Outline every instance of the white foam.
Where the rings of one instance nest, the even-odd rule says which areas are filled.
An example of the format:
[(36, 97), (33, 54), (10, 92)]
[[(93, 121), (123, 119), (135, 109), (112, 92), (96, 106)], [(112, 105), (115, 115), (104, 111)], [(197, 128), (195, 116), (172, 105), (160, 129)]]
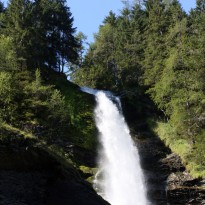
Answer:
[[(117, 106), (108, 98), (104, 92), (100, 91), (95, 92), (96, 97), (97, 105), (95, 112), (96, 125), (100, 133), (99, 139), (102, 147), (101, 148), (99, 156), (99, 170), (96, 176), (95, 181), (94, 187), (99, 194), (112, 205), (147, 205), (148, 201), (146, 198), (146, 191), (144, 183), (144, 179), (140, 163), (138, 151), (129, 133), (129, 129), (122, 115), (119, 111)], [(115, 102), (119, 101), (118, 98)]]

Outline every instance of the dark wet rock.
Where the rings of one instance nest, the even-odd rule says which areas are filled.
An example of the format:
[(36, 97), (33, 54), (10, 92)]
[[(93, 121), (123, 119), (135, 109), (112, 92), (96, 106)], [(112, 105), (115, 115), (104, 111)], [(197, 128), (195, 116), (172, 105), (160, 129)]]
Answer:
[(193, 179), (185, 169), (179, 156), (174, 153), (171, 153), (170, 149), (168, 149), (160, 139), (156, 137), (150, 136), (146, 138), (142, 138), (135, 136), (134, 138), (138, 147), (141, 159), (141, 165), (143, 169), (146, 184), (147, 188), (147, 194), (150, 201), (152, 205), (201, 205), (205, 204), (205, 180), (201, 179)]
[(185, 169), (184, 165), (182, 163), (180, 158), (177, 154), (173, 153), (170, 154), (165, 157), (167, 158), (163, 158), (161, 161), (163, 165), (169, 167), (169, 170), (173, 172), (183, 172)]
[(201, 189), (199, 189), (192, 187), (178, 187), (172, 190), (168, 190), (167, 193), (167, 201), (170, 203), (168, 204), (179, 205), (200, 205), (205, 204), (205, 190)]
[(205, 181), (200, 179), (193, 179), (185, 170), (184, 172), (180, 172), (172, 173), (168, 176), (167, 181), (167, 199), (173, 203), (184, 204), (205, 204)]
[(49, 187), (48, 192), (47, 198), (46, 205), (57, 205), (55, 204), (62, 205), (66, 204), (73, 205), (109, 205), (108, 203), (104, 201), (101, 197), (97, 195), (91, 187), (85, 185), (85, 184), (73, 181), (58, 181), (51, 186)]
[(167, 203), (166, 190), (166, 179), (170, 172), (168, 167), (161, 162), (161, 159), (166, 158), (166, 154), (170, 154), (170, 150), (166, 148), (159, 138), (155, 137), (149, 137), (141, 139), (136, 136), (135, 135), (135, 140), (138, 147), (139, 152), (141, 160), (141, 165), (143, 169), (147, 190), (147, 194), (149, 199), (152, 203), (157, 205), (161, 204), (165, 204)]
[(66, 140), (60, 139), (56, 139), (58, 140), (53, 140), (48, 143), (56, 145), (60, 147), (64, 150), (64, 152), (68, 154), (71, 159), (79, 164), (83, 164), (90, 167), (95, 167), (96, 165), (96, 160), (97, 152), (96, 150), (92, 150), (81, 147), (71, 142), (69, 142)]
[(96, 194), (91, 185), (83, 180), (75, 169), (71, 166), (65, 168), (54, 158), (45, 151), (38, 148), (30, 147), (7, 147), (1, 146), (0, 149), (0, 205), (71, 205), (110, 205)]
[(8, 171), (0, 171), (0, 204), (3, 205), (9, 205), (13, 204), (20, 205), (28, 205), (26, 204), (35, 205), (43, 205), (44, 200), (46, 183), (48, 179), (48, 174), (46, 173), (39, 172), (35, 171), (31, 172), (24, 172), (10, 171), (6, 170)]
[(186, 186), (186, 184), (190, 184), (190, 186), (194, 186), (198, 180), (194, 180), (186, 171), (182, 172), (175, 172), (174, 174), (174, 172), (169, 175), (167, 179), (167, 188), (168, 190), (172, 190), (180, 186)]

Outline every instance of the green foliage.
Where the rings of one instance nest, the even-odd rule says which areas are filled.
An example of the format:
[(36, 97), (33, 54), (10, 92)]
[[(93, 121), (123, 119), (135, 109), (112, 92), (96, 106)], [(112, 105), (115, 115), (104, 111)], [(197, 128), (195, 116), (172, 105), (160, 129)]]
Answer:
[[(13, 92), (12, 85), (12, 77), (10, 73), (2, 72), (0, 74), (0, 84), (1, 82), (0, 86), (1, 84), (0, 89), (1, 87), (0, 92), (1, 98), (5, 100), (1, 100), (4, 101), (6, 103), (8, 103), (12, 101), (13, 94), (12, 90)], [(10, 93), (11, 93), (11, 95), (7, 95)]]
[(12, 70), (17, 69), (17, 60), (15, 52), (13, 48), (12, 39), (9, 37), (4, 35), (0, 35), (0, 71), (5, 70)]
[(0, 2), (0, 13), (2, 13), (4, 9), (3, 2)]
[(86, 180), (88, 182), (92, 184), (94, 183), (95, 176), (97, 172), (98, 169), (97, 168), (93, 168), (81, 165), (82, 166), (79, 166), (80, 171), (82, 172), (84, 176), (83, 176)]
[[(86, 37), (81, 34), (75, 36), (75, 29), (73, 26), (73, 18), (69, 8), (65, 0), (58, 0), (54, 1), (46, 0), (10, 0), (6, 9), (0, 1), (0, 105), (0, 144), (20, 146), (36, 146), (43, 149), (55, 158), (62, 166), (61, 168), (65, 170), (71, 170), (70, 164), (75, 165), (74, 161), (78, 162), (78, 156), (74, 153), (70, 151), (70, 145), (74, 145), (74, 149), (94, 151), (96, 147), (96, 129), (94, 124), (93, 113), (94, 100), (92, 96), (85, 94), (80, 91), (78, 86), (74, 85), (68, 81), (63, 73), (70, 65), (78, 68), (82, 62), (83, 48), (82, 43)], [(73, 177), (80, 178), (74, 170), (73, 170)]]
[(46, 127), (46, 132), (44, 132), (44, 136), (55, 140), (56, 136), (60, 136), (65, 137), (69, 129), (69, 124), (70, 118), (67, 106), (65, 104), (65, 99), (59, 90), (54, 89), (54, 86), (44, 85), (40, 74), (40, 70), (36, 70), (35, 76), (35, 80), (31, 83), (26, 85), (24, 89), (26, 106), (24, 111), (28, 122), (35, 122), (35, 124), (39, 125)]
[(93, 110), (95, 102), (93, 96), (82, 93), (79, 89), (79, 87), (73, 84), (68, 81), (67, 80), (65, 76), (57, 77), (55, 73), (51, 73), (50, 77), (50, 81), (52, 81), (56, 87), (57, 89), (61, 90), (61, 91), (65, 98), (65, 104), (68, 110), (69, 110), (70, 124), (70, 129), (69, 133), (71, 138), (71, 141), (80, 146), (89, 149), (94, 149), (96, 148), (97, 140), (96, 136), (97, 134), (93, 116)]
[(147, 17), (146, 29), (145, 36), (146, 34), (145, 43), (146, 44), (145, 49), (143, 66), (144, 74), (144, 79), (145, 85), (152, 85), (159, 80), (164, 66), (164, 64), (163, 60), (167, 54), (166, 55), (165, 44), (165, 36), (169, 26), (169, 22), (168, 21), (166, 12), (165, 7), (161, 0), (149, 1), (150, 0), (146, 1), (146, 10), (148, 18)]
[(83, 173), (88, 174), (95, 175), (97, 171), (97, 168), (93, 168), (85, 166), (81, 165), (83, 166), (79, 166), (79, 168)]
[(73, 19), (69, 8), (64, 0), (51, 1), (47, 0), (10, 0), (6, 10), (0, 2), (0, 132), (0, 138), (4, 139), (12, 133), (11, 138), (15, 138), (16, 134), (28, 138), (33, 138), (50, 143), (55, 142), (62, 144), (68, 141), (87, 149), (94, 149), (96, 145), (96, 129), (94, 125), (93, 112), (94, 100), (92, 96), (81, 93), (78, 87), (68, 82), (63, 73), (58, 74), (54, 71), (63, 72), (66, 66), (71, 67), (73, 80), (80, 85), (101, 89), (108, 89), (121, 94), (127, 102), (136, 112), (136, 117), (127, 107), (127, 114), (131, 115), (134, 122), (142, 121), (143, 116), (149, 116), (156, 111), (153, 105), (147, 98), (147, 93), (164, 115), (167, 123), (159, 123), (156, 131), (171, 149), (180, 155), (194, 177), (205, 176), (204, 154), (205, 100), (205, 60), (204, 56), (205, 50), (205, 0), (198, 0), (196, 8), (192, 10), (190, 14), (186, 14), (178, 1), (149, 0), (145, 1), (143, 7), (138, 0), (131, 5), (126, 4), (118, 17), (112, 12), (107, 16), (95, 37), (95, 41), (90, 47), (84, 58), (82, 44), (86, 37), (81, 33), (74, 37)]
[(68, 114), (66, 109), (65, 103), (65, 99), (62, 95), (60, 91), (55, 89), (52, 94), (49, 100), (48, 101), (48, 107), (49, 111), (51, 114), (51, 120), (52, 118), (55, 125), (55, 123), (54, 119), (59, 119), (58, 123), (62, 123)]
[(95, 35), (95, 43), (91, 45), (89, 50), (81, 67), (72, 75), (72, 79), (77, 83), (84, 86), (96, 87), (100, 89), (107, 89), (115, 91), (119, 91), (132, 89), (132, 86), (138, 86), (140, 83), (141, 72), (141, 68), (140, 64), (143, 52), (141, 42), (143, 34), (143, 16), (145, 14), (138, 4), (130, 11), (126, 9), (122, 10), (120, 17), (116, 17), (114, 13), (110, 12), (109, 16), (105, 18), (104, 25), (102, 25), (99, 30), (99, 33)]
[[(204, 35), (205, 29), (205, 1), (201, 0), (197, 1), (196, 9), (192, 9), (191, 14), (186, 14), (177, 0), (170, 1), (156, 0), (146, 0), (142, 8), (139, 2), (132, 5), (126, 5), (118, 17), (112, 11), (105, 19), (103, 23), (95, 37), (95, 42), (90, 47), (86, 55), (82, 65), (73, 75), (73, 80), (80, 85), (89, 86), (95, 88), (112, 90), (126, 96), (127, 104), (133, 107), (142, 121), (141, 113), (147, 116), (149, 115), (147, 110), (154, 110), (152, 104), (146, 100), (147, 93), (161, 112), (159, 117), (163, 117), (166, 122), (158, 125), (157, 131), (161, 137), (172, 150), (180, 155), (194, 177), (195, 176), (204, 176), (203, 168), (204, 168), (204, 153), (203, 148), (204, 144), (205, 110), (205, 62), (204, 58), (205, 48), (205, 39)], [(126, 107), (128, 115), (132, 115), (131, 119), (136, 122), (134, 118), (135, 114), (129, 114), (129, 108)]]
[(18, 64), (21, 69), (29, 68), (30, 69), (35, 69), (38, 67), (48, 67), (63, 73), (66, 63), (76, 61), (78, 54), (76, 50), (79, 46), (77, 40), (74, 36), (75, 30), (73, 27), (73, 19), (70, 10), (65, 1), (58, 0), (56, 1), (42, 0), (38, 1), (24, 0), (10, 0), (6, 9), (6, 13), (4, 19), (4, 26), (2, 30), (4, 34), (12, 39), (13, 47), (17, 57)]
[(158, 122), (155, 128), (155, 131), (165, 143), (170, 148), (181, 157), (184, 164), (192, 176), (196, 178), (205, 176), (205, 160), (204, 147), (205, 143), (204, 136), (204, 131), (202, 131), (198, 134), (196, 138), (197, 140), (194, 144), (190, 145), (189, 139), (183, 138), (183, 136), (178, 135), (175, 128), (170, 125), (170, 123), (166, 123)]
[(18, 103), (17, 101), (16, 103), (18, 92), (18, 91), (16, 87), (16, 82), (13, 82), (12, 74), (5, 72), (0, 72), (0, 97), (1, 95), (0, 102), (0, 115), (2, 120), (5, 121), (11, 122), (11, 121), (15, 120), (15, 116), (14, 118), (17, 109)]
[(190, 162), (187, 164), (188, 171), (189, 170), (193, 176), (197, 178), (198, 177), (204, 177), (205, 175), (205, 158), (204, 149), (205, 141), (204, 137), (205, 135), (205, 131), (203, 130), (197, 135), (195, 144), (193, 145), (193, 149), (191, 151), (188, 155), (188, 160), (186, 161)]
[(183, 162), (186, 162), (187, 157), (190, 151), (190, 146), (188, 141), (186, 140), (188, 139), (184, 139), (179, 136), (177, 136), (176, 129), (173, 127), (168, 123), (158, 122), (156, 126), (155, 131), (165, 143), (168, 147), (169, 147), (176, 153), (182, 157)]
[(71, 142), (81, 147), (89, 149), (95, 149), (96, 145), (96, 129), (94, 125), (93, 113), (94, 99), (90, 96), (81, 92), (78, 87), (68, 82), (64, 75), (59, 75), (55, 72), (48, 74), (49, 78), (49, 82), (53, 82), (54, 86), (46, 85), (42, 77), (45, 73), (41, 74), (39, 69), (37, 69), (34, 76), (31, 72), (18, 72), (16, 70), (13, 74), (6, 72), (0, 72), (0, 93), (1, 97), (0, 102), (1, 125), (0, 131), (4, 136), (4, 141), (9, 137), (10, 133), (14, 133), (16, 135), (24, 136), (24, 138), (34, 138), (31, 136), (38, 136), (39, 139), (47, 142), (55, 142), (62, 141)]

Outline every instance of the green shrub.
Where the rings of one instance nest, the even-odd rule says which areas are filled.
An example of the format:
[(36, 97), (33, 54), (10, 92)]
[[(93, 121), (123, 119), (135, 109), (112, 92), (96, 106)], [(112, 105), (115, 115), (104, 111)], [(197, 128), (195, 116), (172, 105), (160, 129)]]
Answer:
[(203, 131), (195, 137), (195, 139), (194, 143), (187, 138), (177, 135), (175, 128), (170, 125), (169, 123), (159, 122), (158, 121), (155, 131), (157, 134), (165, 143), (171, 150), (180, 156), (183, 162), (183, 163), (192, 176), (196, 178), (201, 177), (205, 177), (205, 152), (204, 150), (205, 142), (204, 135), (205, 137), (205, 132)]
[(3, 35), (0, 35), (0, 71), (5, 70), (13, 70), (17, 69), (17, 58), (13, 48), (14, 48), (12, 44), (12, 40), (11, 38), (7, 36), (7, 37)]
[(12, 122), (15, 118), (16, 112), (18, 105), (17, 97), (18, 95), (18, 91), (17, 84), (14, 79), (12, 75), (12, 74), (5, 72), (0, 72), (0, 97), (1, 95), (0, 102), (0, 115), (3, 121), (5, 121)]

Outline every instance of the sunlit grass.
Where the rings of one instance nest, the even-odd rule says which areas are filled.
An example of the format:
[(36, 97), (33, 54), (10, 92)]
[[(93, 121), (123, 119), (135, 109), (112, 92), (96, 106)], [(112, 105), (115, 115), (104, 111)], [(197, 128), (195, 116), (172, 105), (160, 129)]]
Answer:
[(36, 139), (37, 137), (30, 132), (28, 132), (21, 130), (20, 129), (10, 125), (6, 123), (2, 123), (2, 128), (10, 132), (14, 133), (18, 135), (23, 136), (23, 138), (28, 139)]
[[(176, 135), (174, 127), (170, 126), (170, 123), (158, 122), (154, 130), (156, 134), (160, 137), (161, 141), (162, 139), (166, 145), (167, 146), (175, 153), (179, 155), (184, 165), (189, 172), (194, 178), (205, 177), (205, 167), (204, 162), (200, 161), (198, 155), (196, 158), (196, 154), (193, 149), (194, 149), (192, 145), (189, 144), (188, 139), (183, 139)], [(202, 152), (201, 155), (201, 159), (205, 158), (204, 157)]]

